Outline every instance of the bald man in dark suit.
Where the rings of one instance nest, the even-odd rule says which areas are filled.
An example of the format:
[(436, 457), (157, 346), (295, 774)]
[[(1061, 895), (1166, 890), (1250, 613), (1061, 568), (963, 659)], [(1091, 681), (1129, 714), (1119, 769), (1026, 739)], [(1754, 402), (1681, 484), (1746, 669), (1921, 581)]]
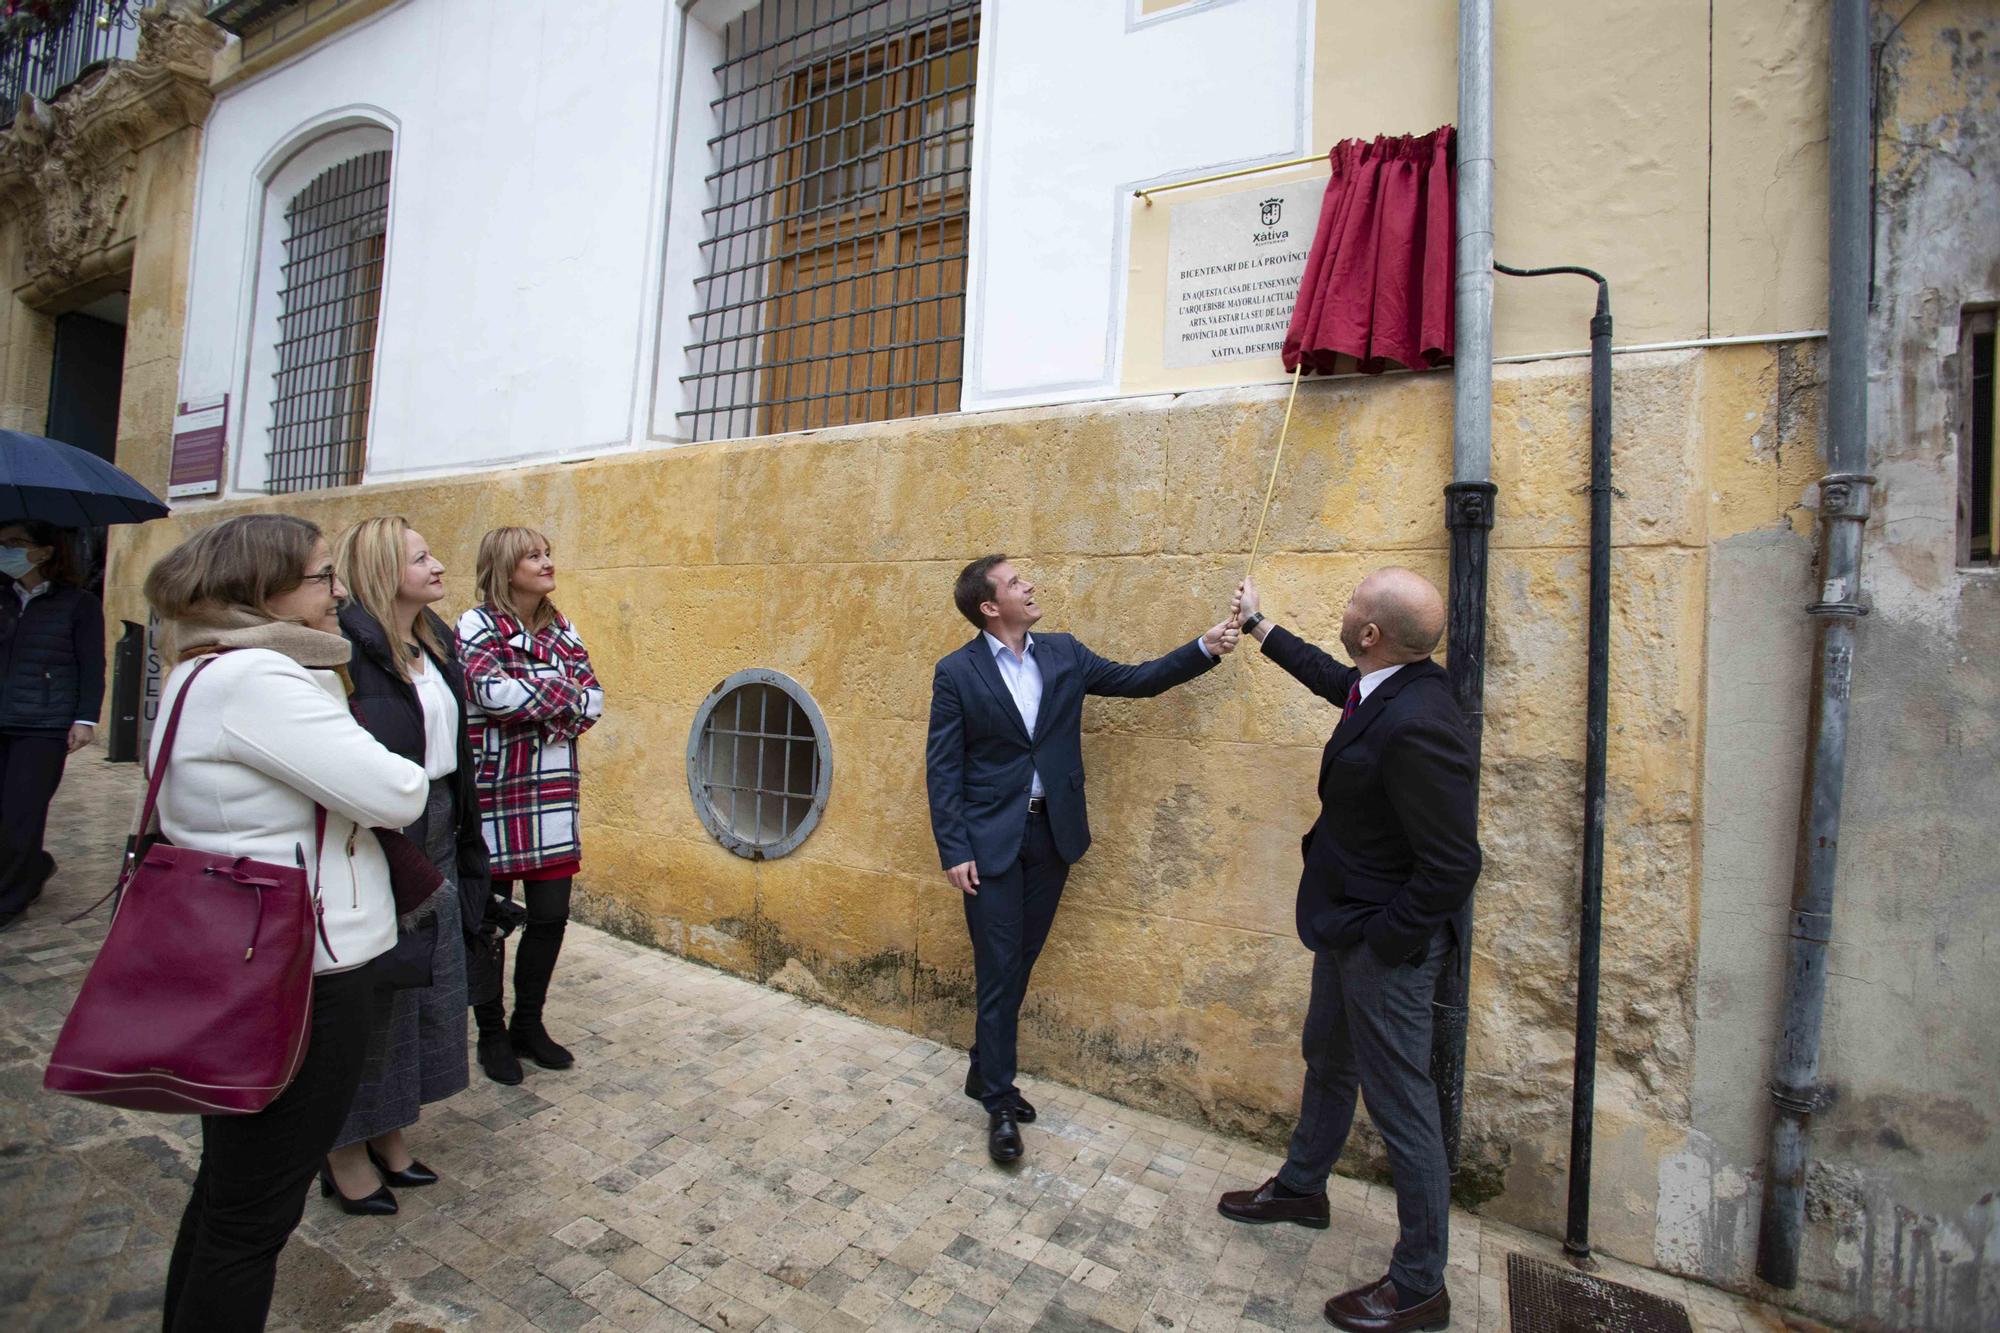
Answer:
[(1365, 578), (1345, 608), (1339, 636), (1352, 664), (1344, 664), (1261, 615), (1257, 590), (1246, 578), (1233, 603), (1244, 631), (1259, 640), (1265, 655), (1342, 713), (1323, 752), (1318, 781), (1322, 812), (1305, 836), (1296, 912), (1298, 934), (1315, 959), (1302, 1043), (1307, 1068), (1300, 1115), (1283, 1169), (1260, 1188), (1223, 1194), (1218, 1211), (1239, 1222), (1330, 1226), (1325, 1181), (1344, 1147), (1360, 1094), (1387, 1147), (1397, 1200), (1399, 1235), (1386, 1276), (1330, 1298), (1324, 1312), (1334, 1326), (1360, 1333), (1444, 1329), (1451, 1315), (1445, 1285), (1449, 1176), (1429, 1063), (1434, 983), (1461, 940), (1462, 916), (1481, 868), (1476, 815), (1477, 764), (1467, 727), (1443, 669), (1429, 658), (1443, 636), (1446, 610), (1436, 588), (1415, 572), (1391, 566)]

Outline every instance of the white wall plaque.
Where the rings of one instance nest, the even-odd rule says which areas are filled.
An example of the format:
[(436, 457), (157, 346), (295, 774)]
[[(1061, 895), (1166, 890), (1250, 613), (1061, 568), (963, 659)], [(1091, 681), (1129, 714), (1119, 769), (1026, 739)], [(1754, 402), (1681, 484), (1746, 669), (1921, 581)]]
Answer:
[(1187, 368), (1250, 358), (1276, 357), (1280, 351), (1318, 219), (1326, 181), (1314, 178), (1273, 186), (1251, 187), (1216, 197), (1174, 205), (1169, 234), (1164, 357), (1166, 369)]

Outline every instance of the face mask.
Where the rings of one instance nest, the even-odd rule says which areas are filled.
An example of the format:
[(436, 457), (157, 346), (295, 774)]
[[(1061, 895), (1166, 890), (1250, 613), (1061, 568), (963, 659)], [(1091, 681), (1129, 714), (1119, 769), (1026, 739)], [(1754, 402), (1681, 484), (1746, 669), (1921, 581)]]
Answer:
[(37, 566), (29, 559), (27, 551), (12, 547), (0, 547), (0, 572), (14, 579), (21, 579), (33, 571)]

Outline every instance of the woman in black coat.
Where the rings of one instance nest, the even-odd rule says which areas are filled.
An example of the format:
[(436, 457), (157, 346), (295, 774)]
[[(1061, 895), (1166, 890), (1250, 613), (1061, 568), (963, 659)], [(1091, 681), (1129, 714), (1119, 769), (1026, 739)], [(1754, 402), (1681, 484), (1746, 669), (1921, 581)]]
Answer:
[[(352, 595), (339, 620), (353, 647), (350, 702), (358, 721), (386, 748), (423, 766), (432, 784), (426, 816), (403, 832), (429, 855), (444, 884), (405, 924), (435, 914), (435, 942), (427, 958), (410, 956), (390, 970), (416, 973), (398, 980), (383, 1038), (328, 1159), (321, 1191), (352, 1213), (393, 1213), (397, 1206), (389, 1186), (417, 1187), (438, 1178), (411, 1153), (404, 1132), (417, 1121), (421, 1106), (447, 1098), (468, 1086), (467, 945), (477, 939), (490, 893), (487, 853), (481, 832), (467, 728), (465, 682), (451, 629), (428, 608), (444, 596), (443, 569), (423, 540), (401, 517), (367, 519), (340, 537), (335, 550), (336, 569)], [(417, 953), (426, 933), (406, 929), (391, 959)], [(428, 985), (419, 981), (428, 960)]]
[(0, 527), (0, 572), (7, 586), (0, 593), (0, 931), (17, 924), (56, 868), (43, 846), (48, 811), (69, 755), (92, 741), (104, 691), (103, 617), (97, 598), (80, 588), (68, 532), (40, 522), (13, 522)]

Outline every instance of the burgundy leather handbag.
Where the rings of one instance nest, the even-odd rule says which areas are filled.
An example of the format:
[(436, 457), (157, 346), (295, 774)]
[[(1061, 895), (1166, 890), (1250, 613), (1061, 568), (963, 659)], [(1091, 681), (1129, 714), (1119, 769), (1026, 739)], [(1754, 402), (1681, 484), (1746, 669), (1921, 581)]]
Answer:
[[(109, 931), (64, 1024), (45, 1072), (44, 1089), (128, 1109), (183, 1114), (248, 1114), (263, 1110), (291, 1082), (304, 1059), (310, 1029), (315, 929), (324, 943), (316, 883), (309, 887), (303, 847), (297, 849), (298, 865), (285, 866), (176, 847), (162, 841), (144, 847), (128, 861), (113, 892), (120, 895)], [(157, 765), (151, 773), (139, 828), (149, 830), (185, 702), (211, 658), (196, 666), (169, 715)], [(323, 807), (316, 807), (314, 881), (328, 817)]]

